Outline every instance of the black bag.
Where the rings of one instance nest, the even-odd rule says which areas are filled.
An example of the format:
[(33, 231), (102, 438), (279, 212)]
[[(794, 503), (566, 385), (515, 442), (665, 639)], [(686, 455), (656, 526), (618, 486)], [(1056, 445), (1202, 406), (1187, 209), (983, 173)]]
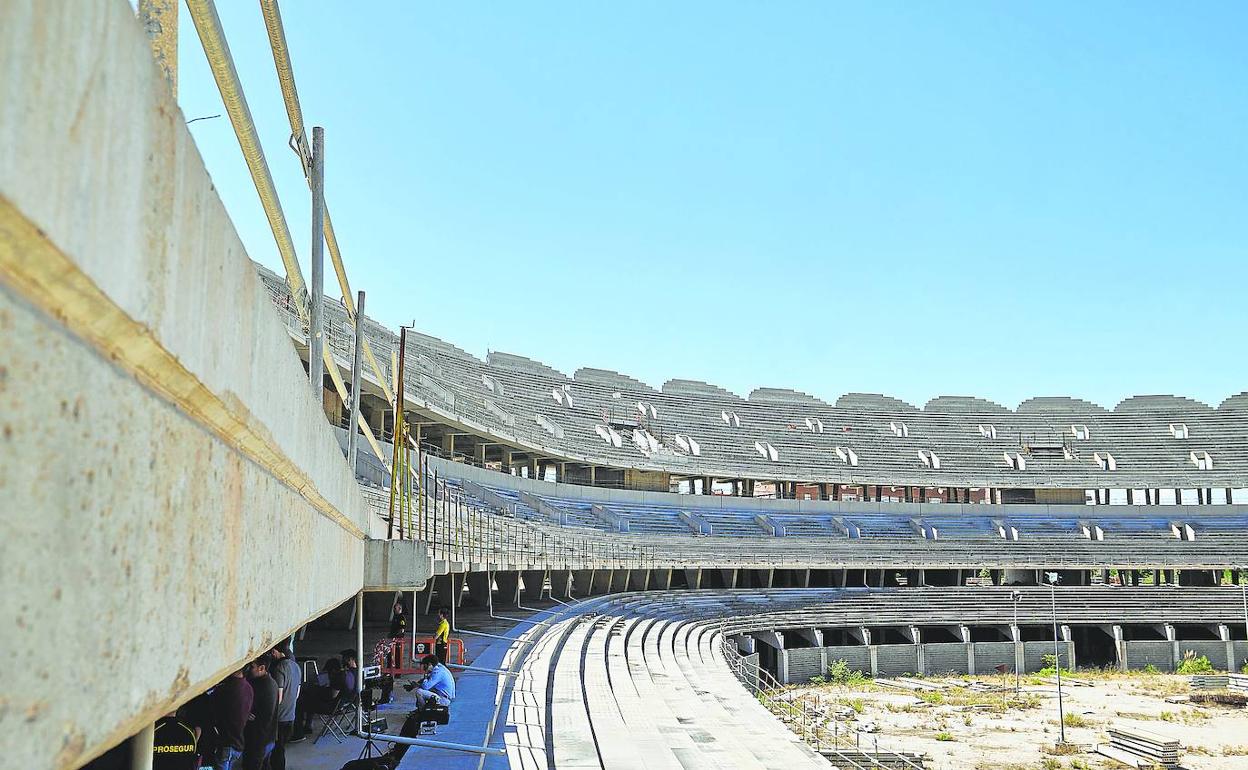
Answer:
[(388, 757), (382, 755), (382, 757), (358, 759), (349, 761), (340, 770), (392, 770), (395, 766), (396, 762)]
[(434, 702), (429, 702), (419, 709), (414, 711), (409, 719), (416, 719), (418, 723), (432, 722), (441, 725), (445, 725), (449, 724), (449, 707), (438, 704)]

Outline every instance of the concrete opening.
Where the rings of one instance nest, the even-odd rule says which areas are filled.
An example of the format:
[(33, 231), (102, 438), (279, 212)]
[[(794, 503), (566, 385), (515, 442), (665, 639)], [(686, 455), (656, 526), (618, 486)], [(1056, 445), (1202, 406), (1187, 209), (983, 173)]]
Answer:
[(1075, 645), (1076, 659), (1080, 666), (1085, 667), (1101, 668), (1114, 666), (1117, 662), (1117, 652), (1115, 642), (1111, 632), (1108, 628), (1099, 626), (1075, 626), (1071, 628), (1072, 639)]

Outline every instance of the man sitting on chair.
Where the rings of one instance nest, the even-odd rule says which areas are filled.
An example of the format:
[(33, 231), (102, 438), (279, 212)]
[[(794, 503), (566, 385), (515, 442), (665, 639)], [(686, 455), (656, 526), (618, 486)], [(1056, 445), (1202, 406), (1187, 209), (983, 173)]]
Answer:
[(426, 675), (414, 686), (416, 701), (418, 708), (422, 708), (428, 703), (432, 702), (444, 706), (449, 706), (455, 695), (455, 681), (450, 671), (433, 655), (427, 655), (421, 659), (421, 666)]

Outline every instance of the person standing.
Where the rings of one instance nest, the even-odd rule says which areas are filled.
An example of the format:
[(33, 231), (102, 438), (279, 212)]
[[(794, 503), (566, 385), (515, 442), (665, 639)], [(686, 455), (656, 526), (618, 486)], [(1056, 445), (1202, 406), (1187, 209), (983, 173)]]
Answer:
[(175, 712), (166, 715), (156, 722), (154, 729), (152, 770), (196, 770), (200, 765), (200, 756), (198, 750), (198, 731), (192, 726), (178, 718)]
[(401, 597), (394, 604), (388, 637), (392, 639), (402, 638), (405, 634), (407, 629), (407, 619), (405, 605)]
[(263, 770), (268, 767), (267, 760), (275, 742), (277, 724), (277, 712), (279, 688), (274, 680), (268, 673), (268, 657), (262, 657), (252, 662), (246, 669), (248, 679), (254, 693), (250, 716), (244, 732), (242, 763), (243, 770)]
[(438, 609), (439, 622), (436, 627), (434, 636), (435, 650), (435, 655), (444, 666), (447, 661), (449, 642), (450, 624), (448, 619), (449, 613), (449, 609), (444, 606)]
[(212, 698), (213, 721), (218, 728), (218, 749), (215, 770), (237, 770), (241, 767), (245, 730), (253, 706), (254, 692), (250, 682), (246, 679), (244, 669), (235, 672), (215, 688)]
[(285, 747), (293, 735), (299, 694), (302, 684), (302, 673), (287, 642), (281, 642), (270, 651), (271, 663), (270, 673), (278, 687), (277, 724), (274, 746), (269, 765), (271, 770), (286, 770)]

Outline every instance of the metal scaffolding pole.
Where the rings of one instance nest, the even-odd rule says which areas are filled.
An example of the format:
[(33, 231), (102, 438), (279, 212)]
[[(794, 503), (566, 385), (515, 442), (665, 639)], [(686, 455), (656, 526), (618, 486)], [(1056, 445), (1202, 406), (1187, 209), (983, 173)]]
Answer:
[(349, 434), (348, 443), (348, 466), (355, 474), (358, 449), (360, 405), (361, 397), (361, 366), (363, 335), (363, 317), (365, 298), (365, 292), (360, 290), (357, 297), (357, 321), (355, 325), (355, 333), (352, 374), (350, 416), (348, 427)]
[(309, 336), (309, 378), (319, 402), (323, 388), (324, 376), (323, 347), (324, 343), (323, 286), (323, 256), (324, 238), (323, 231), (324, 209), (324, 127), (316, 126), (313, 130), (311, 283), (309, 288), (311, 304)]

